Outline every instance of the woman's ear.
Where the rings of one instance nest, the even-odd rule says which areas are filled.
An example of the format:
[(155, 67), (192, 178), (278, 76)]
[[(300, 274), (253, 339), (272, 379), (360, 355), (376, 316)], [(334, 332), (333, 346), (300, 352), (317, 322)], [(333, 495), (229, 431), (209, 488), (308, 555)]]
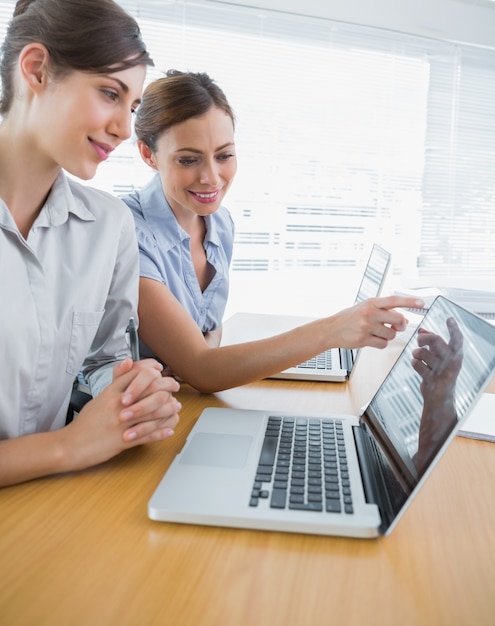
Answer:
[(155, 160), (153, 153), (147, 144), (141, 140), (138, 140), (137, 145), (138, 145), (138, 149), (143, 160), (143, 161), (153, 169), (156, 170), (158, 169)]
[(47, 83), (48, 71), (48, 67), (50, 56), (46, 47), (38, 43), (33, 43), (25, 46), (20, 53), (18, 61), (18, 65), (20, 73), (26, 84), (34, 93), (38, 93), (43, 90)]

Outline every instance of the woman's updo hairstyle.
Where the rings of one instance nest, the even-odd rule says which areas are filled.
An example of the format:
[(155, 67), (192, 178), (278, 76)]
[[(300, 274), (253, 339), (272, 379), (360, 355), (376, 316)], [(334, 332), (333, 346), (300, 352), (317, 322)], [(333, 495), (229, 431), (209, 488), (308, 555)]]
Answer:
[(135, 131), (137, 138), (145, 143), (152, 152), (156, 151), (157, 141), (162, 134), (174, 125), (179, 124), (191, 118), (198, 117), (209, 111), (212, 107), (216, 107), (224, 111), (232, 120), (235, 127), (235, 115), (224, 93), (211, 77), (205, 73), (183, 72), (176, 70), (169, 70), (164, 76), (150, 83), (144, 91), (141, 103), (137, 110), (135, 121)]

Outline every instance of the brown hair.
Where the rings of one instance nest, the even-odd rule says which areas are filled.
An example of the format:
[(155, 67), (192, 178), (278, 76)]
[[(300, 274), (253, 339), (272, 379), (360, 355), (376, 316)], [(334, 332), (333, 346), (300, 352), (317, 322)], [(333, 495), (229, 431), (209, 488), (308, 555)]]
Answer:
[(156, 145), (160, 136), (168, 129), (191, 118), (201, 116), (213, 107), (217, 107), (229, 115), (235, 127), (235, 115), (224, 93), (209, 75), (205, 73), (182, 72), (175, 70), (169, 70), (165, 76), (150, 83), (145, 90), (135, 118), (135, 130), (137, 137), (147, 145), (151, 151), (156, 151)]
[(15, 64), (22, 49), (30, 43), (41, 43), (46, 47), (50, 55), (50, 70), (54, 76), (62, 76), (76, 70), (99, 74), (111, 73), (139, 65), (153, 65), (142, 38), (138, 24), (122, 7), (112, 0), (18, 0), (1, 49), (0, 74), (2, 85), (0, 104), (0, 115), (8, 112), (12, 103), (14, 89), (13, 78)]

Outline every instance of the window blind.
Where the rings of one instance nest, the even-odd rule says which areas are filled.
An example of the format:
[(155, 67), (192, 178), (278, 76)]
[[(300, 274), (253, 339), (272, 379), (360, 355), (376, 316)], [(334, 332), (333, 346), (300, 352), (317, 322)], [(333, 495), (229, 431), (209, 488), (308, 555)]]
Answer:
[[(148, 81), (170, 68), (208, 72), (225, 91), (237, 115), (238, 174), (226, 201), (237, 226), (229, 310), (292, 311), (299, 314), (322, 315), (351, 303), (363, 265), (375, 240), (393, 252), (392, 281), (404, 276), (439, 282), (474, 276), (489, 281), (495, 276), (495, 204), (495, 118), (491, 112), (495, 87), (495, 51), (319, 19), (201, 0), (160, 2), (149, 0), (123, 0), (119, 3), (137, 18), (156, 65), (148, 74)], [(153, 174), (140, 160), (132, 139), (101, 167), (92, 183), (118, 194), (143, 185)]]

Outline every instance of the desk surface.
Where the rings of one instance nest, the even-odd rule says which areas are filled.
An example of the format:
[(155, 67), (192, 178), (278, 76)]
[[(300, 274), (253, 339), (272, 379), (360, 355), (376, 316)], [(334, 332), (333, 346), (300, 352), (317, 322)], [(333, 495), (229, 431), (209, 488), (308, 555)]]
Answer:
[(210, 405), (322, 412), (357, 411), (370, 397), (389, 366), (393, 349), (386, 353), (369, 349), (363, 355), (349, 384), (264, 381), (214, 395), (202, 395), (184, 385), (179, 395), (184, 407), (174, 440), (132, 450), (101, 466), (81, 473), (42, 479), (0, 490), (0, 624), (7, 626), (282, 626), (345, 624), (484, 626), (493, 623), (495, 612), (495, 444), (457, 438), (392, 534), (386, 538), (363, 540), (160, 523), (147, 519), (147, 501), (203, 408)]

